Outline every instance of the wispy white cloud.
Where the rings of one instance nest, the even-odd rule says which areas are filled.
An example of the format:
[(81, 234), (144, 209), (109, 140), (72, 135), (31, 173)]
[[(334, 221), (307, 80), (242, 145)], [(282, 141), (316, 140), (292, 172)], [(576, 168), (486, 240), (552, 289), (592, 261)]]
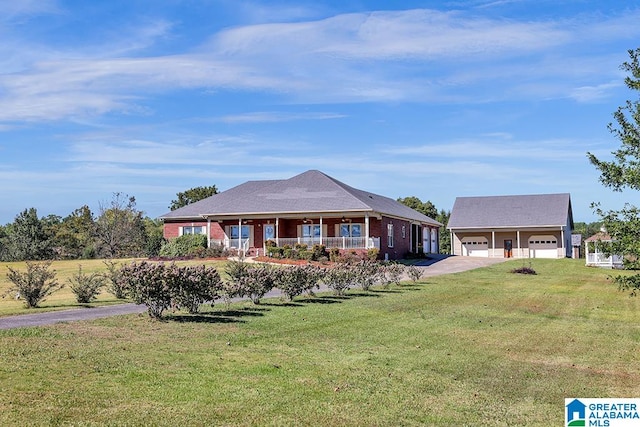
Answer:
[(273, 123), (306, 120), (326, 120), (339, 119), (347, 117), (346, 115), (337, 113), (319, 112), (296, 113), (282, 112), (252, 112), (248, 113), (235, 115), (228, 115), (212, 119), (213, 122), (217, 121), (227, 123)]
[(470, 140), (455, 140), (447, 142), (427, 143), (422, 145), (400, 146), (386, 152), (390, 155), (415, 155), (425, 157), (469, 159), (512, 159), (536, 161), (542, 160), (556, 162), (572, 160), (578, 160), (583, 161), (585, 157), (584, 151), (575, 148), (584, 146), (584, 142), (565, 139), (540, 140), (536, 141), (526, 140), (514, 140), (510, 135), (500, 134), (493, 134), (486, 137)]
[[(403, 100), (429, 102), (466, 102), (492, 98), (507, 99), (514, 96), (572, 97), (581, 102), (605, 95), (613, 75), (590, 74), (586, 66), (597, 62), (603, 58), (589, 51), (581, 55), (576, 47), (600, 43), (597, 34), (627, 38), (640, 36), (640, 11), (629, 10), (624, 16), (587, 17), (580, 21), (519, 21), (472, 15), (467, 12), (442, 12), (430, 10), (347, 14), (314, 21), (253, 25), (229, 29), (215, 34), (208, 43), (178, 55), (135, 56), (136, 52), (168, 34), (173, 26), (170, 22), (160, 20), (117, 38), (116, 48), (107, 52), (98, 45), (84, 47), (78, 51), (56, 52), (38, 59), (33, 55), (14, 51), (21, 59), (8, 68), (21, 71), (0, 74), (0, 122), (54, 120), (84, 115), (145, 111), (146, 98), (181, 88), (214, 90), (218, 88), (276, 93), (293, 102), (370, 102)], [(488, 93), (486, 84), (499, 81), (504, 85), (499, 93)], [(617, 60), (607, 56), (602, 68), (617, 69)], [(11, 53), (12, 46), (0, 41), (0, 52)], [(576, 88), (575, 75), (579, 72), (584, 73)], [(566, 50), (572, 51), (571, 64), (567, 64)], [(23, 50), (19, 39), (16, 48)], [(45, 52), (44, 44), (37, 51)]]

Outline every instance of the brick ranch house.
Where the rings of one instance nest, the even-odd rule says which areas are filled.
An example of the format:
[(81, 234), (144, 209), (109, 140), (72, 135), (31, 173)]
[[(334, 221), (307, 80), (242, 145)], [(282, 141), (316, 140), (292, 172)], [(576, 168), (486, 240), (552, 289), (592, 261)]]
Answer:
[(438, 253), (438, 230), (442, 224), (390, 198), (351, 187), (317, 170), (310, 170), (289, 179), (250, 181), (168, 213), (160, 217), (164, 224), (164, 238), (171, 239), (187, 234), (206, 234), (210, 245), (221, 245), (229, 249), (235, 249), (249, 255), (265, 255), (266, 241), (273, 241), (278, 246), (301, 244), (321, 244), (328, 248), (339, 248), (345, 250), (365, 251), (371, 248), (379, 248), (379, 257), (387, 259), (399, 259), (411, 252), (417, 253), (421, 249), (426, 253)]
[(571, 238), (573, 227), (573, 219), (570, 195), (567, 193), (553, 194), (474, 197), (457, 197), (447, 226), (451, 233), (452, 255), (498, 258), (563, 258), (571, 256), (572, 246)]

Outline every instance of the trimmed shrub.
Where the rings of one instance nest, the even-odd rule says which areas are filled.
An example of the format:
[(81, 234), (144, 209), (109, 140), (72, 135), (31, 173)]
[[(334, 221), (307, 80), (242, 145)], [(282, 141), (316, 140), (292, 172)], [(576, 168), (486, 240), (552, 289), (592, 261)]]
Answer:
[(418, 281), (422, 276), (424, 272), (423, 270), (418, 267), (414, 265), (410, 265), (412, 266), (405, 267), (405, 270), (408, 275), (414, 283)]
[(164, 244), (160, 250), (160, 257), (173, 257), (196, 256), (201, 255), (207, 248), (207, 236), (200, 234), (190, 234), (188, 235), (184, 235), (171, 240)]
[(176, 277), (171, 290), (172, 300), (172, 305), (177, 308), (185, 308), (189, 313), (194, 314), (198, 312), (201, 305), (207, 302), (213, 303), (214, 300), (220, 298), (223, 289), (222, 285), (222, 281), (219, 274), (215, 268), (202, 265), (193, 266), (177, 267), (173, 263), (171, 266), (172, 272)]
[(78, 272), (72, 275), (68, 280), (71, 289), (76, 296), (76, 301), (79, 303), (88, 303), (97, 298), (101, 290), (105, 285), (105, 275), (96, 272), (89, 274), (83, 273), (81, 264), (78, 267)]
[(164, 263), (151, 263), (143, 261), (139, 263), (133, 262), (122, 266), (120, 279), (123, 283), (122, 286), (126, 288), (127, 295), (133, 299), (137, 304), (142, 304), (146, 305), (149, 316), (156, 319), (160, 319), (164, 311), (171, 306), (171, 291), (175, 277), (167, 273)]
[(391, 284), (399, 285), (403, 275), (404, 271), (404, 265), (395, 262), (387, 261), (382, 264), (382, 272), (383, 270), (382, 282), (385, 287), (387, 287)]
[(54, 270), (49, 270), (52, 261), (42, 262), (41, 263), (28, 261), (26, 263), (27, 269), (24, 273), (8, 267), (9, 271), (7, 278), (13, 285), (3, 294), (3, 298), (10, 294), (16, 294), (19, 298), (24, 300), (26, 308), (35, 308), (49, 296), (56, 291), (63, 288), (65, 284), (59, 284), (55, 278), (56, 274)]
[(379, 249), (375, 248), (369, 248), (367, 251), (367, 259), (370, 261), (375, 261), (378, 259), (379, 255)]
[(251, 264), (240, 261), (230, 261), (227, 265), (227, 273), (231, 279), (231, 283), (225, 287), (229, 298), (246, 296), (250, 298), (254, 304), (259, 304), (261, 298), (273, 288), (275, 283), (275, 275), (274, 268), (270, 266), (262, 264)]
[(295, 266), (287, 267), (276, 270), (274, 285), (284, 293), (290, 301), (305, 292), (312, 293), (313, 289), (317, 287), (319, 282), (325, 271), (324, 269), (310, 265), (304, 265), (302, 266)]
[(335, 295), (342, 296), (353, 285), (356, 280), (356, 275), (350, 265), (346, 264), (338, 264), (332, 268), (328, 269), (322, 279), (322, 281), (326, 284), (328, 288), (332, 289)]
[(118, 299), (126, 299), (126, 290), (123, 282), (121, 279), (121, 275), (120, 264), (110, 260), (103, 261), (107, 269), (107, 271), (104, 275), (106, 281), (107, 291), (113, 295)]

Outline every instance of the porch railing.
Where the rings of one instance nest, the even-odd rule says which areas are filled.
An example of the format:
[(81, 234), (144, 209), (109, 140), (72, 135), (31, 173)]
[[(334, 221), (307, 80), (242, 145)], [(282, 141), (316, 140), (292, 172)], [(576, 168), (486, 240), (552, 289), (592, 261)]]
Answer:
[(355, 249), (380, 248), (380, 238), (374, 238), (356, 237), (323, 237), (321, 240), (320, 237), (299, 237), (295, 238), (278, 238), (278, 246), (282, 247), (288, 245), (293, 247), (297, 244), (305, 244), (310, 247), (316, 244), (321, 244), (328, 248)]
[(601, 253), (588, 253), (586, 257), (586, 265), (593, 266), (606, 267), (615, 268), (619, 268), (623, 266), (623, 259), (621, 256), (617, 255), (606, 256), (605, 254)]

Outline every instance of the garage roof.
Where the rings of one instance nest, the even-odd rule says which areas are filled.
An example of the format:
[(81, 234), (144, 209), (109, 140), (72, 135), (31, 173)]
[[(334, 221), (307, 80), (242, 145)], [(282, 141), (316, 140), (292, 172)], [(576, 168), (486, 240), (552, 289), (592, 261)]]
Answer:
[(569, 223), (573, 228), (573, 221), (570, 196), (568, 192), (557, 194), (522, 195), (500, 196), (468, 197), (458, 197), (455, 201), (448, 224), (448, 229), (508, 228), (565, 226)]

